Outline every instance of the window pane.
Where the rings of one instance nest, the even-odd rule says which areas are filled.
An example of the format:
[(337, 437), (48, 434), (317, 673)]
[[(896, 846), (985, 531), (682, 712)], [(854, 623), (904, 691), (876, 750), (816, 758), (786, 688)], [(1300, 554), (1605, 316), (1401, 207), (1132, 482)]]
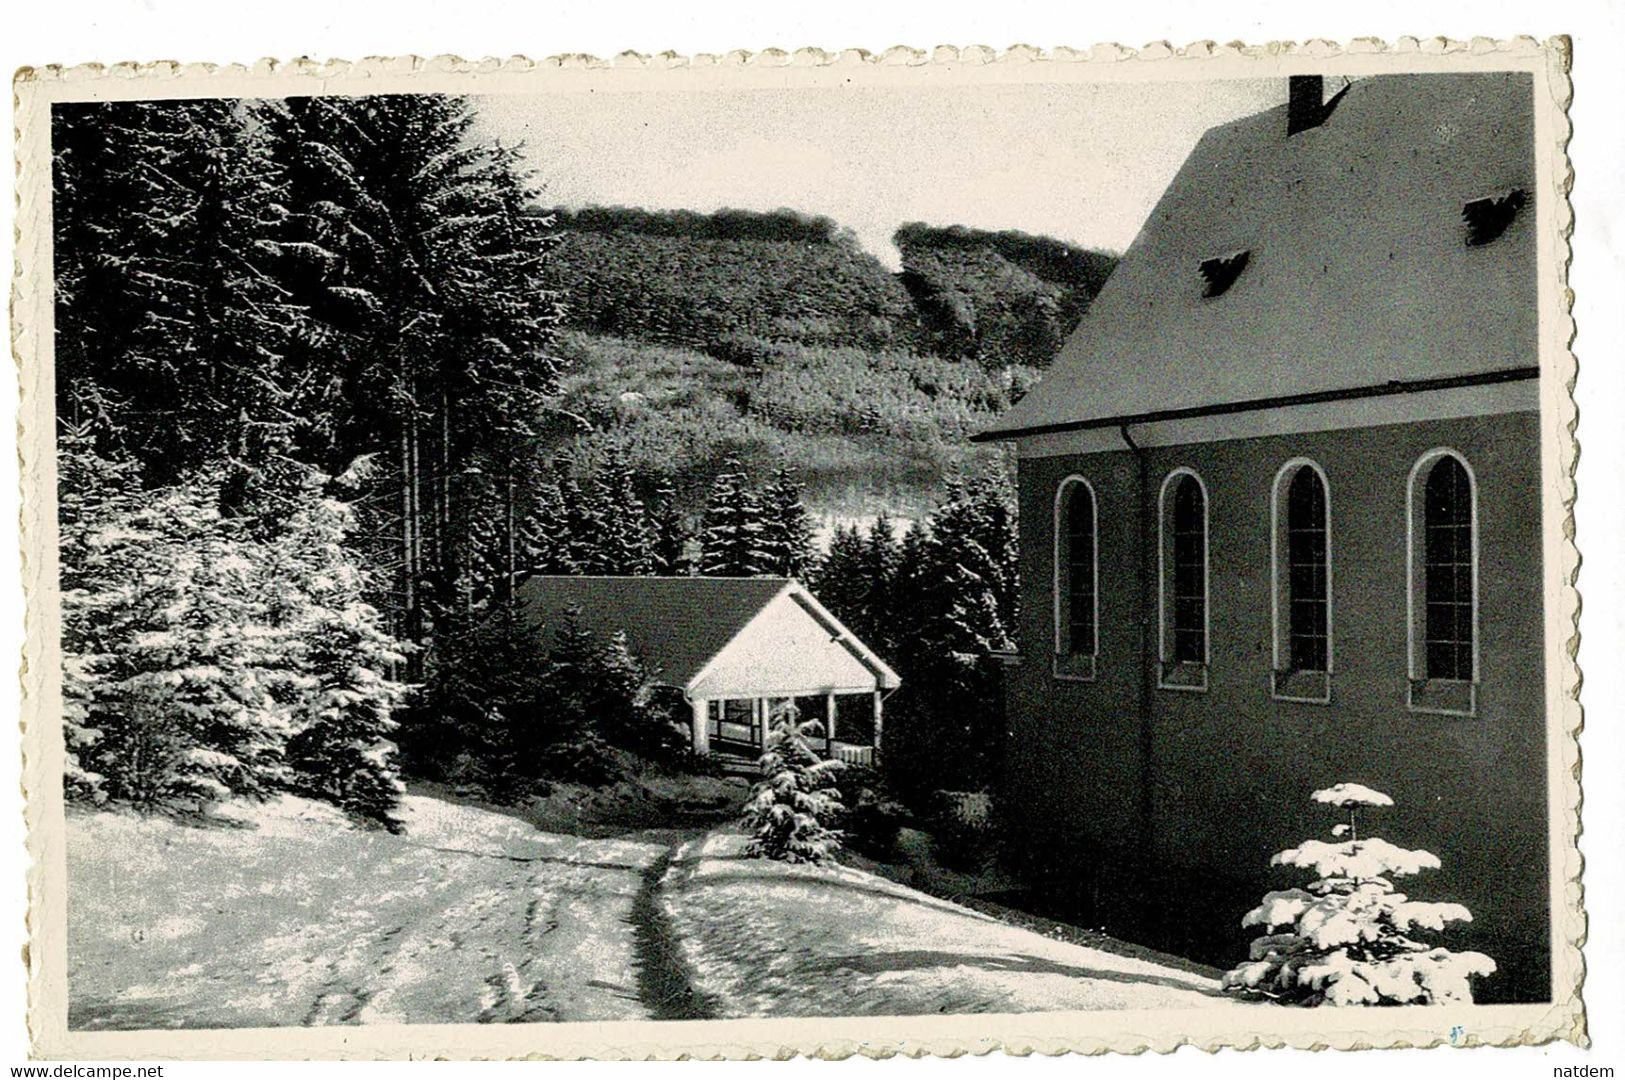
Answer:
[(1168, 524), (1171, 531), (1171, 565), (1165, 587), (1170, 595), (1165, 597), (1166, 611), (1169, 618), (1174, 659), (1183, 662), (1204, 662), (1206, 650), (1206, 514), (1205, 500), (1199, 482), (1189, 474), (1174, 482)]
[(1056, 584), (1065, 603), (1060, 613), (1060, 630), (1064, 631), (1062, 651), (1075, 655), (1092, 655), (1095, 651), (1096, 624), (1095, 603), (1096, 514), (1092, 492), (1085, 484), (1071, 480), (1064, 489), (1062, 515), (1065, 530), (1056, 540), (1062, 546), (1059, 556), (1063, 580)]
[(1443, 456), (1429, 470), (1423, 495), (1423, 527), (1424, 537), (1422, 594), (1425, 606), (1424, 645), (1427, 678), (1464, 679), (1473, 678), (1473, 638), (1472, 497), (1470, 481), (1463, 465), (1455, 457)]
[(1289, 481), (1287, 493), (1287, 555), (1288, 657), (1292, 669), (1302, 671), (1324, 671), (1326, 667), (1328, 623), (1328, 543), (1325, 487), (1317, 471), (1309, 466), (1300, 466)]

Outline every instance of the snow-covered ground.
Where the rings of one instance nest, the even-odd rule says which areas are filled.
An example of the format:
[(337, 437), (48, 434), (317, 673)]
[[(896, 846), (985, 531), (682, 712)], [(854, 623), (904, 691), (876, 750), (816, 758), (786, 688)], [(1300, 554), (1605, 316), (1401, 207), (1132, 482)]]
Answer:
[(70, 812), (68, 820), (70, 1026), (79, 1029), (684, 1018), (715, 1016), (892, 1014), (1214, 1005), (1218, 986), (1203, 976), (1046, 938), (855, 869), (794, 867), (738, 857), (743, 838), (730, 832), (646, 832), (627, 839), (593, 839), (542, 832), (517, 817), (415, 794), (404, 801), (405, 836), (358, 828), (324, 805), (290, 797), (234, 811), (236, 820), (203, 828), (126, 812)]
[(716, 1015), (729, 1017), (918, 1014), (1200, 1007), (1257, 1008), (1222, 996), (1216, 981), (1201, 975), (1048, 938), (853, 868), (794, 866), (740, 857), (744, 837), (720, 831), (681, 847), (662, 884), (661, 901), (680, 941), (696, 989)]
[(193, 1027), (396, 1022), (406, 1023), (640, 1018), (649, 1014), (640, 1004), (630, 911), (644, 869), (667, 851), (667, 845), (547, 835), (512, 817), (411, 795), (405, 801), (406, 836), (357, 829), (323, 805), (287, 797), (253, 809), (240, 828), (197, 828), (126, 813), (70, 813), (68, 825), (70, 1025), (76, 1028)]

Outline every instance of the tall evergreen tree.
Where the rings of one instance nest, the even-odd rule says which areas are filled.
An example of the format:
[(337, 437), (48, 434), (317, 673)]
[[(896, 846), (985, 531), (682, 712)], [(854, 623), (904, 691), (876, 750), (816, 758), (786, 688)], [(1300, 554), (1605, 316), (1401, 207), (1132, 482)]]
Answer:
[[(391, 456), (396, 466), (370, 506), (377, 561), (394, 569), (394, 598), (404, 635), (420, 641), (439, 610), (468, 603), (481, 535), (468, 524), (483, 509), (474, 481), (511, 460), (511, 447), (526, 441), (556, 384), (557, 366), (551, 351), (560, 311), (556, 297), (542, 285), (541, 270), (552, 245), (547, 218), (527, 212), (535, 189), (513, 150), (476, 139), (468, 101), (443, 95), (291, 98), (266, 107), (262, 120), (287, 168), (295, 243), (288, 248), (298, 297), (324, 326), (319, 345), (346, 405), (333, 426), (330, 452), (340, 458), (371, 450)], [(512, 485), (502, 484), (502, 499), (514, 498)]]
[(617, 575), (649, 575), (655, 572), (656, 533), (647, 509), (637, 492), (631, 467), (623, 452), (612, 451), (594, 479), (594, 502), (598, 511), (601, 531), (598, 540), (600, 572)]
[(827, 553), (819, 563), (814, 579), (814, 588), (821, 602), (862, 640), (868, 641), (870, 627), (864, 567), (866, 546), (862, 533), (855, 524), (836, 525)]
[(224, 98), (66, 105), (54, 110), (55, 186), (53, 205), (58, 315), (57, 336), (58, 387), (92, 405), (105, 433), (116, 435), (156, 482), (170, 482), (207, 464), (216, 473), (225, 509), (263, 512), (280, 491), (283, 460), (304, 417), (319, 410), (320, 380), (311, 378), (301, 340), (312, 332), (304, 312), (274, 271), (289, 241), (285, 177), (263, 129), (247, 121), (243, 106)]
[(659, 576), (684, 576), (692, 572), (688, 550), (689, 534), (681, 512), (674, 486), (669, 476), (662, 476), (656, 486), (650, 507), (650, 517), (654, 538), (652, 555), (653, 573)]
[(285, 588), (290, 582), (297, 591), (297, 605), (286, 629), (299, 643), (298, 667), (306, 680), (294, 711), (296, 730), (289, 740), (286, 754), (294, 786), (396, 831), (400, 826), (395, 814), (403, 788), (392, 735), (408, 688), (389, 676), (405, 661), (398, 644), (385, 633), (379, 613), (366, 599), (367, 579), (344, 544), (353, 519), (349, 507), (321, 496), (318, 478), (311, 478), (299, 510), (291, 516), (277, 544), (279, 557), (271, 568)]
[(702, 534), (699, 573), (704, 576), (735, 577), (759, 576), (768, 572), (767, 554), (763, 545), (764, 522), (761, 504), (750, 489), (742, 464), (737, 457), (730, 457), (713, 483), (706, 507), (704, 529)]
[(804, 504), (802, 486), (787, 467), (781, 465), (776, 470), (762, 497), (763, 509), (762, 546), (765, 554), (764, 573), (804, 580), (815, 559), (816, 554), (813, 544), (813, 524)]
[(524, 572), (528, 574), (555, 575), (580, 573), (581, 569), (577, 560), (578, 550), (572, 545), (570, 531), (571, 521), (560, 482), (552, 480), (539, 480), (531, 486), (529, 503), (521, 527), (521, 548)]
[(122, 523), (132, 512), (139, 494), (139, 475), (135, 463), (98, 454), (92, 419), (75, 422), (60, 414), (57, 447), (63, 719), (66, 751), (65, 783), (69, 799), (99, 801), (107, 798), (103, 776), (90, 766), (104, 733), (93, 718), (105, 689), (106, 668), (111, 660), (112, 634), (102, 621), (107, 613), (123, 606), (107, 595), (129, 587), (130, 553), (124, 545), (113, 542)]

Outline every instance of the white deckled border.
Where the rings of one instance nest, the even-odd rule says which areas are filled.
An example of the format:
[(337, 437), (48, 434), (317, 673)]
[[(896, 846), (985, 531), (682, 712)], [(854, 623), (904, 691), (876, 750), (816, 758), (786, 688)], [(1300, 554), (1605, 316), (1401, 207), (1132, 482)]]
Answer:
[[(1561, 1039), (1588, 1046), (1581, 992), (1586, 927), (1581, 886), (1578, 625), (1573, 507), (1577, 456), (1572, 296), (1566, 287), (1573, 223), (1569, 161), (1570, 40), (1401, 38), (1390, 44), (1375, 40), (1170, 45), (1156, 41), (1136, 50), (1111, 43), (1076, 49), (958, 47), (731, 52), (691, 55), (626, 53), (607, 60), (579, 54), (465, 60), (454, 56), (274, 61), (222, 65), (172, 62), (22, 68), (15, 76), (18, 224), (12, 313), (13, 351), (19, 367), (22, 558), (27, 620), (23, 670), (24, 780), (29, 845), (29, 1025), (36, 1057), (89, 1059), (138, 1058), (759, 1058), (923, 1055), (1099, 1053), (1292, 1046), (1307, 1049), (1536, 1044)], [(1532, 71), (1535, 89), (1546, 621), (1546, 668), (1555, 1002), (1543, 1005), (1296, 1010), (1260, 1007), (1254, 1031), (1226, 1029), (1235, 1012), (1180, 1011), (523, 1025), (394, 1026), (127, 1032), (69, 1032), (66, 1027), (65, 874), (60, 711), (49, 206), (49, 109), (53, 101), (402, 92), (562, 92), (574, 88), (702, 91), (729, 87), (817, 85), (854, 78), (874, 86), (916, 84), (925, 76), (964, 82), (1131, 81), (1283, 76), (1298, 72), (1357, 73), (1508, 69)]]

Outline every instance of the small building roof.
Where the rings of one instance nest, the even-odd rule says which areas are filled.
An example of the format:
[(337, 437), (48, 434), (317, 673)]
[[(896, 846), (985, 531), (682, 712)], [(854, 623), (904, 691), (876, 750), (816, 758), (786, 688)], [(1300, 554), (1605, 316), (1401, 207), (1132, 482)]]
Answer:
[(782, 577), (542, 576), (532, 577), (521, 585), (518, 596), (527, 617), (540, 627), (558, 627), (572, 610), (578, 612), (578, 624), (603, 638), (624, 631), (630, 647), (655, 674), (659, 683), (687, 689), (703, 675), (709, 665), (761, 614), (781, 596), (788, 596), (874, 675), (877, 687), (890, 690), (899, 684), (898, 676), (796, 581)]
[[(1367, 390), (1531, 377), (1537, 365), (1532, 79), (1526, 72), (1378, 76), (1355, 80), (1315, 126), (1288, 135), (1287, 104), (1210, 130), (1198, 143), (1040, 384), (976, 438), (981, 440), (1282, 402)], [(1472, 236), (1470, 204), (1511, 199), (1521, 210), (1525, 196), (1531, 205), (1488, 243)]]

